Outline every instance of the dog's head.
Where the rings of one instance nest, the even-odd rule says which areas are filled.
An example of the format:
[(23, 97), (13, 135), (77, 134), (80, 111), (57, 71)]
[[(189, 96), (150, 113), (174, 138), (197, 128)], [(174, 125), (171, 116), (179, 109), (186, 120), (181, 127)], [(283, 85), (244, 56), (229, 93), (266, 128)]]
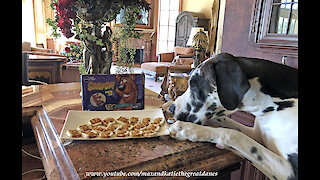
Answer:
[(233, 113), (241, 106), (241, 102), (245, 93), (246, 93), (250, 86), (246, 76), (239, 65), (235, 57), (226, 53), (222, 53), (212, 58), (208, 59), (199, 65), (192, 73), (188, 82), (188, 88), (185, 93), (177, 98), (168, 109), (168, 110), (172, 112), (176, 120), (191, 122), (204, 125), (210, 123), (208, 120)]
[(120, 95), (121, 95), (123, 100), (128, 103), (135, 104), (136, 99), (137, 95), (137, 89), (136, 85), (134, 81), (135, 77), (132, 75), (121, 75), (123, 76), (117, 75), (116, 78), (119, 83), (118, 87), (117, 85), (117, 90), (116, 92)]

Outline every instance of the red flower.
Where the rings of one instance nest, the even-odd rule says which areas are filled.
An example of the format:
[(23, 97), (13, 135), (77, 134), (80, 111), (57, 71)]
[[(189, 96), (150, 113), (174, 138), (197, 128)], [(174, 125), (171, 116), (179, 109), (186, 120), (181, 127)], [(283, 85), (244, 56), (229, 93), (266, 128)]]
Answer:
[(74, 1), (72, 0), (59, 0), (58, 3), (56, 3), (54, 4), (56, 8), (57, 12), (57, 17), (59, 17), (58, 23), (57, 25), (60, 29), (64, 36), (68, 38), (72, 37), (75, 34), (71, 32), (72, 23), (71, 19), (73, 19), (76, 17), (76, 13), (72, 10), (72, 5), (73, 7)]
[(65, 50), (67, 53), (71, 51), (70, 47), (65, 47)]
[(71, 32), (71, 30), (66, 30), (68, 31), (62, 31), (63, 35), (68, 38), (72, 38), (70, 37), (74, 36), (74, 33)]
[(72, 18), (72, 19), (76, 17), (76, 13), (73, 11), (69, 9), (70, 10), (66, 10), (66, 14), (65, 12), (66, 17), (71, 18)]

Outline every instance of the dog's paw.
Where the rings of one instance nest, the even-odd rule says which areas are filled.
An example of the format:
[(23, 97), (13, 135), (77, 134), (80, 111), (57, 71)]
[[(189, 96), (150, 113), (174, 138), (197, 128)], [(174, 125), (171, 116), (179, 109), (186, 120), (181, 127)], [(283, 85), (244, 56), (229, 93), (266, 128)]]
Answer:
[(189, 140), (193, 142), (200, 141), (206, 141), (211, 142), (212, 138), (211, 135), (213, 133), (209, 132), (213, 130), (213, 128), (203, 126), (195, 124), (188, 122), (177, 121), (169, 127), (170, 136), (178, 140)]

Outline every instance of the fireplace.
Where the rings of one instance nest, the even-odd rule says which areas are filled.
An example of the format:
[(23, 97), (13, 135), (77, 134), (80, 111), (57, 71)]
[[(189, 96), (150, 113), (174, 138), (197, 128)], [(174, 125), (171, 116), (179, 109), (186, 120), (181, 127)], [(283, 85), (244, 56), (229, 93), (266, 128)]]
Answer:
[[(129, 43), (129, 47), (134, 48), (136, 49), (136, 53), (134, 59), (134, 63), (137, 64), (142, 64), (143, 62), (147, 62), (151, 61), (151, 56), (152, 38), (152, 33), (144, 33), (144, 35), (138, 39), (132, 39)], [(117, 53), (113, 53), (113, 58), (115, 61)]]
[(150, 37), (151, 34), (149, 33), (144, 33), (144, 35), (139, 38), (141, 39), (132, 39), (130, 43), (131, 47), (135, 48), (136, 50), (135, 60), (135, 64), (140, 64), (144, 62), (147, 62), (151, 60), (151, 48), (152, 40)]
[(143, 59), (144, 57), (144, 50), (142, 49), (136, 49), (136, 53), (134, 57), (134, 63), (137, 64), (141, 64), (145, 61)]

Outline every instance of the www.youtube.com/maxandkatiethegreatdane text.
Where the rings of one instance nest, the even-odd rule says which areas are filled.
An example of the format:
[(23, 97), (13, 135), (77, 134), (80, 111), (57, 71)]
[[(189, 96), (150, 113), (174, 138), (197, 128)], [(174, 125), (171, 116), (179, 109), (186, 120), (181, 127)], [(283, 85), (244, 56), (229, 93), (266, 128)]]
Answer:
[(102, 178), (111, 177), (154, 177), (158, 176), (163, 177), (184, 177), (188, 178), (193, 177), (198, 177), (203, 176), (207, 177), (218, 176), (218, 172), (197, 171), (151, 171), (147, 171), (129, 172), (117, 171), (114, 171), (110, 172), (86, 172), (85, 176), (86, 175), (88, 177), (104, 177)]

